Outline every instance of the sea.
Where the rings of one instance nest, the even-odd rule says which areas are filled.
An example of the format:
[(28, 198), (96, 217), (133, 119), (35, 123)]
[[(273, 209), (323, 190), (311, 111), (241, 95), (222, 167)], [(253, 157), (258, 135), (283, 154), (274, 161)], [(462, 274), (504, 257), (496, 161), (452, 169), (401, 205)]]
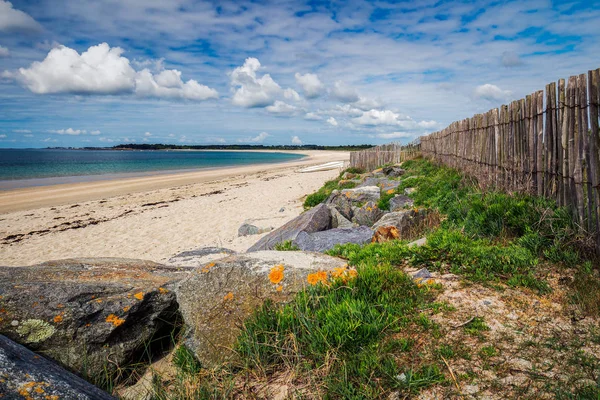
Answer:
[(183, 151), (179, 150), (149, 151), (117, 150), (31, 149), (0, 149), (0, 190), (65, 183), (70, 183), (129, 177), (161, 174), (248, 165), (278, 163), (296, 160), (305, 157), (299, 154), (271, 152), (225, 151)]

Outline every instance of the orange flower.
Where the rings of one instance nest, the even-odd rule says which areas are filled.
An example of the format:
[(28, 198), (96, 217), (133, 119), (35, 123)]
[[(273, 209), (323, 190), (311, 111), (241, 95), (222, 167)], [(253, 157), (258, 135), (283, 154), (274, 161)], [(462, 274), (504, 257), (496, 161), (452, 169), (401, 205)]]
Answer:
[(134, 296), (137, 299), (141, 301), (144, 297), (144, 293), (142, 292), (137, 292), (139, 293), (135, 293)]
[(233, 300), (234, 296), (232, 292), (229, 292), (228, 294), (224, 296), (224, 300), (226, 301), (230, 301)]
[(308, 283), (312, 285), (316, 285), (319, 281), (319, 279), (316, 273), (310, 273), (312, 274), (308, 274), (307, 279)]
[(353, 278), (357, 277), (358, 274), (356, 270), (355, 269), (351, 269), (347, 271), (349, 272), (348, 273), (351, 278)]
[(328, 277), (327, 276), (327, 272), (323, 271), (319, 271), (316, 273), (318, 278), (323, 284), (327, 284)]
[(117, 327), (121, 325), (125, 322), (125, 320), (120, 318), (117, 316), (113, 314), (110, 314), (106, 319), (105, 321), (109, 323), (111, 323), (116, 327)]
[(331, 276), (334, 278), (339, 278), (345, 275), (347, 271), (346, 267), (338, 267), (334, 268), (333, 272), (331, 272)]
[(281, 282), (284, 278), (284, 269), (283, 265), (277, 265), (270, 269), (271, 270), (269, 274), (269, 279), (273, 284), (277, 284)]

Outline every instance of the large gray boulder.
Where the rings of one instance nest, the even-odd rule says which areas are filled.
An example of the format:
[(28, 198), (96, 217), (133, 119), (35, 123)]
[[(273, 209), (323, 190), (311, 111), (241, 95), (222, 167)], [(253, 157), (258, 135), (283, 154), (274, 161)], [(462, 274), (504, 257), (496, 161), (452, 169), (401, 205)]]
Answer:
[(218, 247), (205, 247), (194, 250), (182, 252), (170, 258), (166, 263), (168, 266), (187, 267), (198, 267), (215, 260), (229, 256), (236, 253), (234, 250)]
[(334, 228), (351, 228), (355, 227), (355, 224), (354, 224), (343, 215), (334, 207), (330, 207), (331, 217), (331, 227)]
[(402, 182), (398, 180), (393, 180), (386, 178), (378, 178), (370, 177), (365, 179), (361, 184), (357, 186), (358, 188), (370, 186), (376, 186), (380, 188), (380, 189), (384, 191), (396, 189)]
[(321, 254), (293, 251), (262, 251), (252, 253), (236, 255), (208, 264), (180, 284), (177, 293), (180, 310), (188, 330), (185, 334), (184, 344), (192, 351), (203, 365), (209, 367), (230, 359), (235, 355), (233, 348), (245, 320), (261, 307), (265, 300), (271, 300), (276, 303), (287, 302), (300, 290), (307, 285), (307, 274), (319, 271), (327, 271), (344, 266), (346, 261)]
[(373, 232), (369, 227), (363, 226), (358, 227), (350, 228), (338, 228), (320, 232), (310, 233), (311, 234), (303, 232), (294, 240), (294, 244), (301, 250), (307, 251), (322, 252), (332, 249), (335, 245), (348, 243), (363, 244), (371, 242)]
[(352, 221), (360, 225), (371, 227), (385, 214), (385, 211), (379, 209), (376, 203), (370, 201), (361, 207), (354, 209), (354, 216)]
[(360, 203), (372, 201), (373, 202), (378, 202), (381, 196), (380, 192), (380, 188), (377, 186), (365, 186), (352, 189), (344, 189), (341, 191), (341, 195), (344, 196), (352, 202), (355, 203)]
[(60, 260), (29, 267), (0, 267), (0, 333), (15, 341), (56, 361), (81, 375), (92, 379), (102, 376), (112, 376), (118, 368), (125, 368), (129, 365), (139, 363), (142, 352), (152, 350), (154, 344), (153, 339), (172, 332), (178, 318), (176, 298), (173, 290), (177, 282), (187, 275), (189, 270), (164, 266), (150, 261), (109, 258)]
[(411, 239), (413, 234), (414, 228), (424, 220), (427, 214), (427, 209), (411, 209), (407, 210), (392, 212), (386, 214), (371, 227), (376, 231), (381, 227), (395, 227), (397, 230), (399, 235), (399, 239)]
[(403, 176), (406, 171), (399, 166), (397, 165), (393, 165), (393, 166), (384, 167), (382, 171), (386, 176), (395, 177)]
[(249, 252), (264, 250), (273, 250), (277, 244), (282, 243), (289, 240), (293, 241), (299, 233), (304, 231), (310, 233), (325, 230), (331, 227), (331, 214), (328, 206), (324, 204), (320, 204), (309, 210), (285, 224), (281, 227), (267, 234), (247, 250)]
[(399, 194), (394, 197), (389, 201), (390, 207), (390, 211), (394, 212), (395, 211), (399, 211), (404, 209), (408, 207), (412, 207), (414, 204), (414, 200), (411, 198), (405, 195), (401, 195)]
[(0, 398), (7, 399), (27, 399), (36, 400), (61, 399), (94, 400), (111, 400), (115, 398), (51, 361), (18, 344), (4, 336), (0, 334)]
[(353, 215), (352, 206), (353, 208), (353, 203), (348, 196), (344, 195), (338, 190), (334, 190), (326, 201), (325, 204), (332, 208), (336, 209), (346, 220), (351, 220)]

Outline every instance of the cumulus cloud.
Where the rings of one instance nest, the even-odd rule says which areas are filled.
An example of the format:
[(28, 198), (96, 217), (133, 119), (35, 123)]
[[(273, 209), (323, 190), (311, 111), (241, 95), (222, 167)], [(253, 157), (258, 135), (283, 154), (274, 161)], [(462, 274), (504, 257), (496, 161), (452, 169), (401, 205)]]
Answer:
[(379, 110), (373, 109), (368, 111), (363, 112), (361, 116), (353, 119), (353, 123), (354, 122), (360, 125), (370, 126), (387, 125), (399, 125), (401, 121), (401, 115), (390, 110)]
[(242, 66), (236, 68), (230, 73), (231, 85), (235, 90), (232, 100), (233, 104), (247, 108), (258, 107), (264, 107), (273, 104), (276, 96), (281, 93), (282, 89), (271, 77), (269, 74), (265, 74), (261, 77), (257, 77), (257, 72), (261, 67), (259, 60), (255, 58), (247, 58)]
[(299, 94), (294, 90), (290, 88), (284, 90), (284, 97), (289, 100), (298, 102), (299, 100), (300, 102), (301, 98)]
[(144, 135), (144, 136), (149, 137), (153, 135), (149, 132), (145, 132)]
[(307, 73), (303, 75), (297, 72), (295, 75), (296, 82), (301, 86), (303, 91), (306, 98), (315, 98), (321, 95), (324, 91), (325, 87), (316, 74)]
[(299, 137), (297, 136), (293, 136), (291, 141), (293, 145), (302, 145), (303, 143)]
[(0, 0), (0, 31), (32, 32), (41, 31), (42, 29), (39, 23), (35, 21), (32, 17), (22, 11), (14, 9), (12, 4), (8, 1)]
[(331, 94), (336, 98), (341, 101), (345, 103), (350, 103), (359, 102), (360, 98), (356, 90), (350, 86), (341, 81), (336, 81), (332, 89), (331, 90)]
[(353, 104), (355, 107), (365, 111), (381, 107), (381, 103), (378, 101), (374, 99), (370, 99), (365, 97), (360, 96), (358, 101), (354, 102)]
[(54, 130), (50, 130), (47, 132), (54, 133), (61, 135), (68, 135), (75, 136), (83, 134), (86, 134), (86, 130), (81, 130), (77, 129), (77, 130), (71, 128), (67, 128), (67, 129)]
[(523, 62), (517, 53), (509, 51), (505, 51), (502, 55), (501, 62), (503, 66), (508, 67), (513, 67), (521, 65), (523, 65)]
[(239, 139), (238, 142), (247, 142), (260, 143), (264, 141), (266, 139), (271, 136), (271, 135), (266, 132), (262, 132), (257, 135), (258, 136)]
[(65, 46), (59, 46), (51, 50), (43, 61), (32, 63), (29, 68), (21, 68), (11, 76), (17, 80), (32, 92), (38, 94), (46, 94), (63, 93), (113, 95), (128, 93), (133, 93), (141, 97), (174, 98), (200, 101), (218, 97), (218, 92), (199, 83), (193, 79), (183, 83), (180, 70), (163, 70), (155, 75), (147, 69), (136, 71), (132, 68), (128, 59), (122, 56), (124, 50), (118, 47), (111, 48), (106, 42), (91, 47), (80, 55), (77, 51)]
[(324, 118), (322, 117), (316, 113), (312, 112), (309, 112), (305, 114), (304, 119), (309, 120), (321, 120)]
[(498, 86), (491, 84), (485, 84), (477, 87), (474, 92), (475, 97), (480, 98), (491, 101), (507, 101), (513, 93), (510, 91), (500, 89)]
[(278, 100), (276, 100), (273, 105), (268, 106), (264, 109), (270, 113), (282, 116), (290, 116), (294, 114), (299, 109), (294, 106)]
[(31, 133), (31, 130), (25, 129), (17, 129), (12, 131), (14, 132), (12, 133)]
[(329, 117), (331, 118), (328, 118), (326, 122), (331, 125), (334, 126), (338, 126), (338, 123), (334, 117)]
[(10, 53), (9, 49), (0, 45), (0, 57), (7, 57), (11, 54)]
[(406, 132), (393, 132), (391, 133), (381, 133), (376, 135), (376, 137), (386, 139), (387, 139), (409, 138), (413, 136), (410, 133)]

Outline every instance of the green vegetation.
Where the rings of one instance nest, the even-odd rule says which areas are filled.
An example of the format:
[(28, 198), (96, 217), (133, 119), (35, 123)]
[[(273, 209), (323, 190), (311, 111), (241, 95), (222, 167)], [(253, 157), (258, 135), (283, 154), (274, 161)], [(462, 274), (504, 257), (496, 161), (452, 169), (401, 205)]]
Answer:
[[(418, 286), (403, 272), (385, 263), (367, 262), (358, 266), (358, 276), (348, 282), (340, 280), (334, 281), (330, 287), (319, 284), (299, 293), (293, 302), (279, 308), (268, 302), (246, 324), (238, 342), (237, 351), (248, 369), (257, 369), (268, 375), (284, 367), (294, 369), (297, 374), (313, 374), (312, 378), (324, 398), (380, 398), (394, 390), (407, 394), (432, 384), (443, 382), (444, 378), (437, 365), (417, 362), (398, 363), (395, 356), (412, 350), (412, 337), (417, 334), (426, 337), (434, 332), (433, 323), (422, 313), (430, 308), (435, 288)], [(326, 375), (314, 373), (325, 364), (327, 369)]]
[(326, 201), (333, 191), (334, 190), (350, 189), (355, 187), (357, 183), (351, 182), (344, 182), (340, 183), (341, 177), (345, 172), (357, 173), (359, 172), (352, 172), (352, 170), (356, 171), (360, 171), (360, 169), (354, 169), (350, 168), (340, 173), (339, 177), (333, 180), (327, 181), (318, 191), (307, 196), (303, 204), (305, 209), (309, 209), (318, 205)]
[(275, 250), (280, 251), (294, 251), (301, 250), (297, 246), (293, 244), (292, 240), (288, 240), (283, 242), (275, 244)]

